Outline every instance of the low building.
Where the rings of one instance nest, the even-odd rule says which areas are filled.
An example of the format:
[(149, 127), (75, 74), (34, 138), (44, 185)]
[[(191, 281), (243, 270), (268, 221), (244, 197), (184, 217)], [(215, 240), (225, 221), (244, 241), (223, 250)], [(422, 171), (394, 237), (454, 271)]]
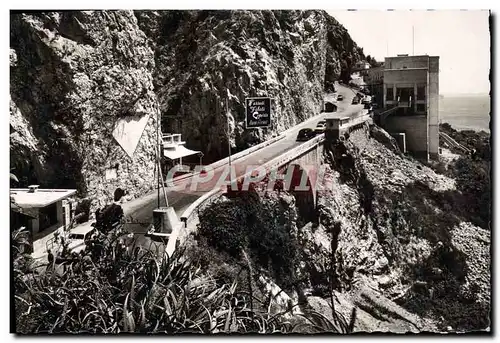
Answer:
[(62, 228), (67, 228), (71, 221), (73, 216), (73, 202), (68, 200), (76, 193), (76, 189), (39, 189), (37, 185), (33, 185), (28, 188), (22, 188), (10, 189), (11, 207), (11, 228), (17, 228), (23, 226), (29, 230), (33, 241), (52, 232)]
[[(167, 158), (168, 162), (166, 165), (167, 169), (175, 166), (178, 174), (191, 172), (193, 167), (196, 163), (191, 162), (183, 163), (183, 158), (189, 157), (191, 156), (199, 158), (199, 163), (201, 166), (201, 159), (203, 156), (203, 152), (191, 150), (185, 147), (186, 142), (181, 140), (181, 134), (174, 134), (168, 133), (163, 135), (162, 136), (162, 142), (163, 156)], [(168, 175), (168, 170), (164, 170), (164, 177)]]

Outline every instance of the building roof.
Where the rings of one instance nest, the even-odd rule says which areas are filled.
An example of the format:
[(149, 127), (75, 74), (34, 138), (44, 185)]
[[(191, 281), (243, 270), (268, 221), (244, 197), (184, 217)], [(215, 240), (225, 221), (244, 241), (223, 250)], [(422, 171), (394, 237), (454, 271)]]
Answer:
[(179, 159), (179, 158), (200, 153), (200, 151), (196, 151), (188, 149), (181, 145), (177, 145), (172, 149), (164, 149), (164, 156), (172, 160)]
[(85, 234), (95, 229), (94, 227), (89, 224), (87, 225), (81, 225), (74, 228), (70, 230), (69, 234)]
[(386, 71), (396, 71), (413, 70), (427, 70), (430, 68), (426, 67), (409, 67), (405, 68), (398, 68), (384, 69), (384, 73)]
[(36, 208), (45, 207), (52, 204), (64, 199), (68, 198), (76, 193), (76, 189), (38, 189), (33, 193), (29, 193), (29, 189), (25, 188), (14, 188), (10, 190), (10, 195), (16, 205), (21, 208)]
[(392, 56), (388, 56), (384, 58), (387, 59), (396, 59), (413, 58), (420, 58), (424, 57), (429, 58), (435, 58), (440, 56), (424, 55), (413, 55), (403, 54), (405, 55)]

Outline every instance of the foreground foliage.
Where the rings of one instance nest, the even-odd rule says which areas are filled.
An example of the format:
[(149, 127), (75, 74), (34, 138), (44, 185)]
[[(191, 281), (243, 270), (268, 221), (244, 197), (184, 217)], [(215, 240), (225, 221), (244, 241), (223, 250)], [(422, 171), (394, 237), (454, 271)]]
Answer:
[[(23, 253), (23, 247), (28, 243), (26, 231), (17, 230), (13, 233), (14, 281), (16, 321), (16, 333), (120, 333), (125, 332), (148, 333), (242, 333), (251, 332), (260, 333), (293, 332), (298, 328), (299, 332), (308, 332), (308, 329), (299, 328), (298, 324), (304, 322), (282, 313), (272, 315), (269, 311), (257, 309), (250, 305), (254, 296), (241, 288), (236, 280), (228, 284), (220, 284), (209, 274), (203, 272), (199, 265), (191, 262), (180, 248), (171, 258), (162, 258), (159, 251), (132, 246), (126, 248), (122, 241), (123, 235), (111, 234), (102, 239), (99, 253), (88, 254), (64, 263), (65, 267), (54, 263), (35, 269), (29, 256)], [(322, 331), (330, 331), (333, 326), (336, 332), (348, 333), (348, 326), (326, 324)], [(318, 320), (311, 314), (314, 330), (318, 331)]]

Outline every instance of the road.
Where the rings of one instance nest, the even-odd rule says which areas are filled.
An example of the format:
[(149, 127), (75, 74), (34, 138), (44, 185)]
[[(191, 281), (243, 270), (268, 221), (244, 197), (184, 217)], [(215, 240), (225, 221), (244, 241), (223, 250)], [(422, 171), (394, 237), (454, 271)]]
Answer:
[[(302, 143), (303, 142), (296, 142), (296, 137), (299, 130), (306, 127), (314, 128), (319, 120), (323, 119), (325, 115), (321, 115), (295, 126), (286, 133), (286, 137), (251, 154), (232, 162), (237, 177), (244, 175), (248, 166), (257, 166), (267, 162)], [(171, 188), (166, 188), (169, 205), (173, 207), (179, 218), (187, 207), (193, 202), (207, 192), (213, 189), (215, 183), (220, 177), (223, 171), (228, 166), (222, 166), (214, 171), (213, 182), (198, 185), (195, 190), (191, 190), (191, 184), (194, 178), (188, 178), (175, 183), (175, 189)], [(132, 217), (136, 223), (132, 224), (130, 223), (126, 224), (126, 230), (138, 234), (146, 232), (149, 225), (152, 221), (153, 210), (158, 207), (157, 193), (156, 191), (148, 195), (131, 201), (122, 205), (127, 218)], [(352, 99), (356, 93), (349, 88), (336, 84), (337, 94), (343, 94), (344, 100), (337, 103), (339, 115), (345, 111), (345, 114), (355, 112), (362, 109), (363, 105), (351, 105)], [(166, 206), (162, 190), (160, 193), (160, 202), (159, 206)], [(335, 96), (329, 93), (325, 98), (326, 101), (331, 100)]]

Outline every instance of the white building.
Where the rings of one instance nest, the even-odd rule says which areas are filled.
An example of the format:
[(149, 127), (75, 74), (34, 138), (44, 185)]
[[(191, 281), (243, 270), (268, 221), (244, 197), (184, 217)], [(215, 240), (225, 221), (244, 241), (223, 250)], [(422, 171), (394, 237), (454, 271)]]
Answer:
[(439, 144), (439, 57), (426, 55), (418, 56), (400, 55), (396, 57), (386, 57), (383, 80), (384, 86), (384, 108), (397, 107), (397, 111), (387, 117), (383, 126), (392, 133), (405, 133), (408, 150), (423, 157), (438, 158)]
[(70, 224), (73, 213), (72, 202), (67, 200), (76, 193), (76, 189), (39, 189), (36, 184), (27, 188), (10, 189), (12, 216), (11, 220), (14, 220), (14, 225), (25, 226), (31, 233), (34, 241), (39, 237), (57, 230), (63, 228)]

